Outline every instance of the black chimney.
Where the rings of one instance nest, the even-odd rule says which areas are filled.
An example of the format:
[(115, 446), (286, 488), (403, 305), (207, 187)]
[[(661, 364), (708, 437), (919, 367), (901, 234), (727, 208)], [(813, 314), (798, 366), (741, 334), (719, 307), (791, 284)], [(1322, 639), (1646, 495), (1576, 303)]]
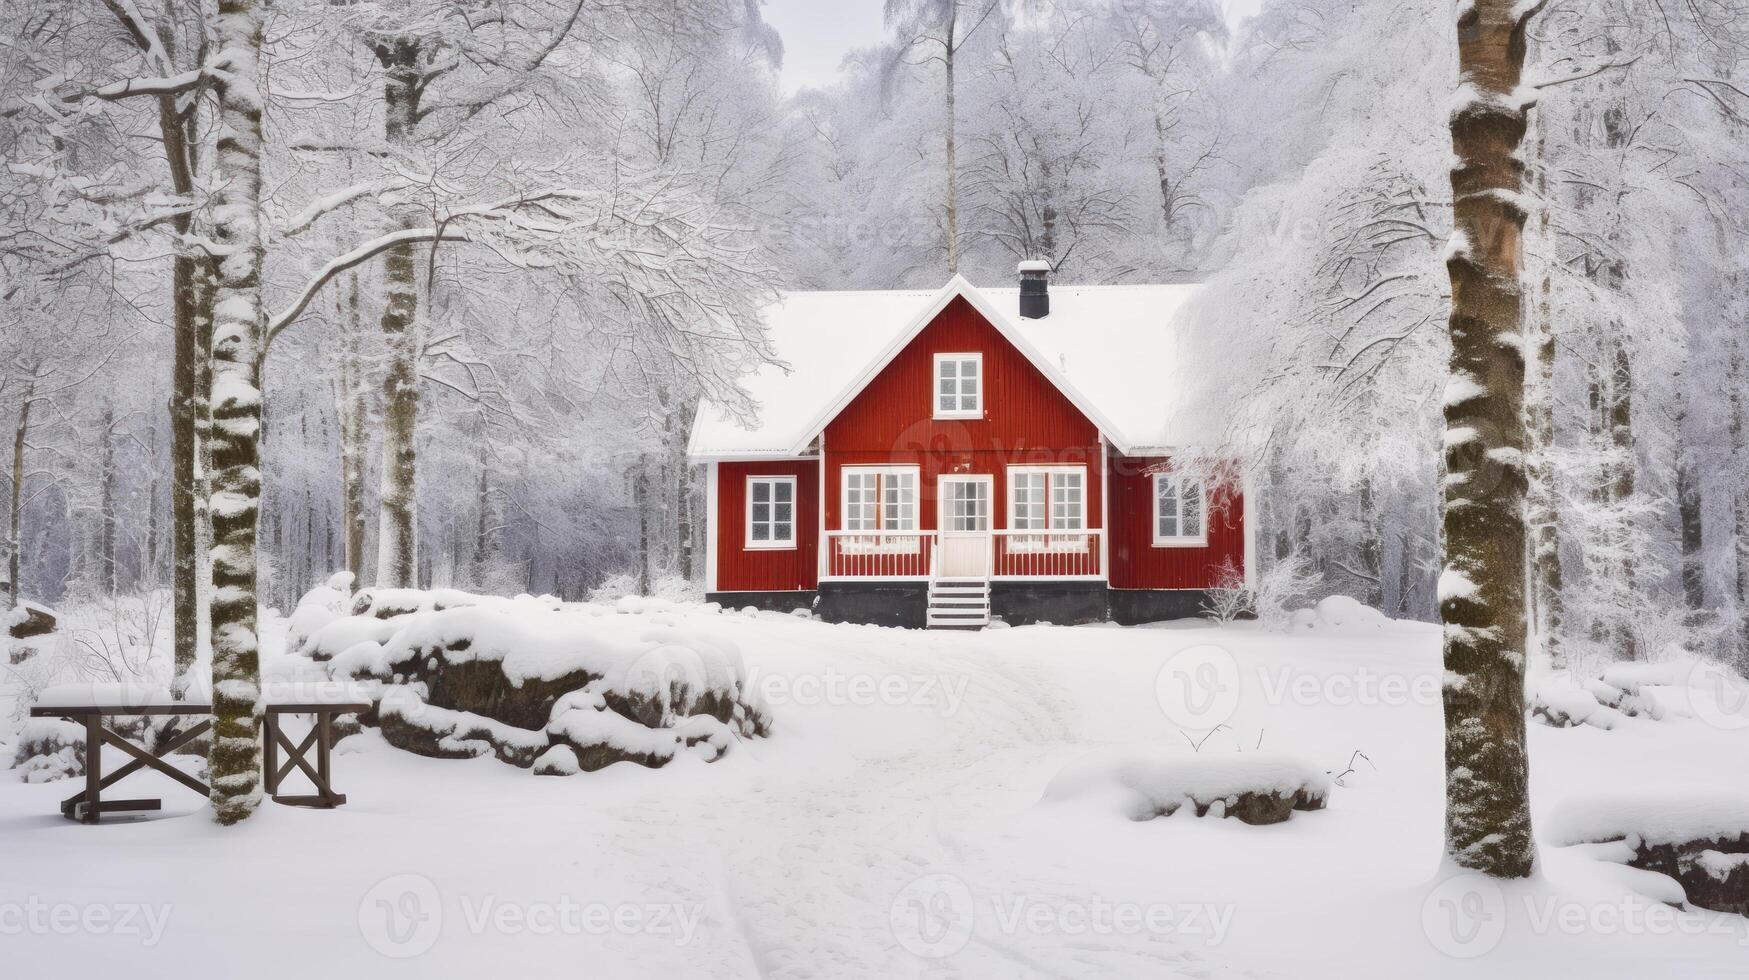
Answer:
[(1051, 266), (1047, 260), (1029, 260), (1018, 263), (1018, 271), (1020, 276), (1019, 315), (1023, 318), (1038, 319), (1048, 317), (1050, 310), (1048, 279)]

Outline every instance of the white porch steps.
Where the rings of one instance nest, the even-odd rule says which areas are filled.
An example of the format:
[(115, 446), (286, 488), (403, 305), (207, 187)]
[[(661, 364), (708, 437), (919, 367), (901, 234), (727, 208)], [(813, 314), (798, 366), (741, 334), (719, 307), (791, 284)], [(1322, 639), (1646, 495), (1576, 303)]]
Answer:
[(990, 581), (985, 577), (943, 577), (930, 580), (925, 626), (932, 628), (947, 627), (962, 627), (977, 628), (990, 624)]

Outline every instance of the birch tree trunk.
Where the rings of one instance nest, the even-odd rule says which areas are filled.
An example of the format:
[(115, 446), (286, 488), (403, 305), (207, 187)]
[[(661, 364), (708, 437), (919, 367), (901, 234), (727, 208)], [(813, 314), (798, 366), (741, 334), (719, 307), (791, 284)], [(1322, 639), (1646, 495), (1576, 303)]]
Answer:
[[(418, 375), (417, 290), (414, 246), (409, 243), (390, 248), (384, 259), (386, 306), (380, 322), (388, 354), (383, 380), (384, 405), (376, 583), (382, 587), (416, 587), (416, 435), (419, 395)], [(402, 146), (411, 140), (417, 120), (419, 87), (419, 44), (403, 37), (379, 44), (376, 54), (389, 73), (385, 85), (385, 139), (390, 146)], [(411, 216), (402, 219), (402, 228), (414, 227)]]
[(21, 528), (24, 474), (24, 460), (30, 423), (30, 414), (35, 394), (34, 381), (26, 381), (14, 435), (12, 449), (7, 549), (8, 553), (6, 610), (15, 608), (19, 600), (21, 585)]
[(1452, 288), (1450, 381), (1445, 402), (1445, 479), (1442, 512), (1446, 557), (1439, 590), (1444, 633), (1446, 757), (1446, 847), (1457, 865), (1496, 877), (1524, 877), (1533, 872), (1535, 855), (1529, 815), (1523, 690), (1526, 619), (1524, 356), (1521, 327), (1520, 244), (1526, 215), (1520, 200), (1523, 166), (1515, 155), (1526, 128), (1527, 108), (1517, 93), (1525, 53), (1524, 26), (1539, 7), (1516, 8), (1512, 0), (1479, 0), (1457, 19), (1461, 94), (1449, 120), (1456, 163), (1452, 172), (1455, 229), (1446, 260)]
[(957, 3), (951, 7), (946, 24), (944, 46), (945, 88), (945, 126), (946, 228), (947, 270), (950, 276), (957, 274), (958, 262), (957, 205), (956, 122), (956, 43)]
[(259, 445), (262, 406), (258, 385), (261, 341), (265, 320), (261, 299), (262, 238), (260, 220), (262, 121), (259, 62), (266, 0), (219, 0), (215, 35), (226, 74), (219, 96), (215, 169), (218, 181), (213, 203), (213, 234), (220, 257), (214, 307), (211, 458), (213, 462), (210, 510), (212, 524), (213, 739), (209, 755), (211, 798), (217, 822), (230, 825), (250, 816), (261, 799), (260, 688), (256, 588), (256, 540), (260, 498)]
[(114, 427), (114, 413), (112, 404), (106, 398), (100, 418), (98, 437), (101, 441), (99, 452), (98, 569), (106, 594), (115, 596), (119, 584), (117, 571), (115, 495), (116, 473), (113, 431)]
[(364, 584), (365, 512), (365, 456), (367, 449), (366, 415), (367, 408), (362, 346), (361, 298), (358, 277), (355, 271), (350, 275), (342, 323), (342, 345), (339, 402), (342, 483), (341, 516), (345, 568), (352, 574), (354, 589)]
[(1551, 246), (1547, 151), (1547, 135), (1539, 120), (1537, 128), (1537, 190), (1545, 205), (1539, 212), (1536, 241), (1545, 254), (1535, 315), (1531, 324), (1535, 342), (1535, 373), (1526, 387), (1526, 404), (1529, 492), (1528, 519), (1533, 540), (1530, 555), (1535, 636), (1544, 654), (1555, 664), (1563, 662), (1563, 588), (1556, 489), (1554, 402), (1557, 347), (1552, 316), (1553, 273), (1547, 251)]

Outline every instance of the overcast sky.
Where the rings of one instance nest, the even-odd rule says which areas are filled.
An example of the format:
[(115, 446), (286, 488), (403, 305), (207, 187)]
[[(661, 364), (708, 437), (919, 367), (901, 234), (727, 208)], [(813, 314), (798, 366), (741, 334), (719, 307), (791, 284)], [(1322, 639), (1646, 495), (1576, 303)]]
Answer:
[[(883, 0), (765, 0), (764, 16), (781, 34), (785, 47), (782, 81), (787, 92), (810, 86), (821, 87), (832, 83), (844, 54), (852, 49), (877, 43), (883, 36), (882, 14)], [(1223, 0), (1229, 23), (1234, 24), (1258, 10), (1262, 0)]]

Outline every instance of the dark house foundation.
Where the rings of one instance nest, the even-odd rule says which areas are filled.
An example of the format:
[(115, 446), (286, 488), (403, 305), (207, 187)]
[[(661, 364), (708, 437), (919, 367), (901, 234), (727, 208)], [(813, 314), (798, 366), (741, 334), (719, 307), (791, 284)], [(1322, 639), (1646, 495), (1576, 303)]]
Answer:
[[(1208, 594), (1201, 590), (1112, 590), (1103, 582), (1074, 581), (996, 582), (991, 586), (991, 615), (1015, 626), (1045, 623), (1064, 625), (1109, 622), (1128, 625), (1201, 616)], [(806, 607), (825, 621), (921, 629), (926, 624), (928, 588), (924, 582), (825, 582), (815, 591), (747, 592), (709, 592), (705, 598), (733, 609), (748, 607), (783, 613)]]

